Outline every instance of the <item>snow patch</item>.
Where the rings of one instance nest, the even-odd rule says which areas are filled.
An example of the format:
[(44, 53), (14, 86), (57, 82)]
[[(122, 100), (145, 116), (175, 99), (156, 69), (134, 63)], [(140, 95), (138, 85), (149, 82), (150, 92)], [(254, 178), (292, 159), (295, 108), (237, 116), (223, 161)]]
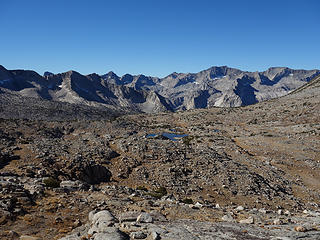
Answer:
[(226, 75), (222, 76), (218, 76), (212, 79), (212, 80), (216, 80), (221, 79), (226, 77)]

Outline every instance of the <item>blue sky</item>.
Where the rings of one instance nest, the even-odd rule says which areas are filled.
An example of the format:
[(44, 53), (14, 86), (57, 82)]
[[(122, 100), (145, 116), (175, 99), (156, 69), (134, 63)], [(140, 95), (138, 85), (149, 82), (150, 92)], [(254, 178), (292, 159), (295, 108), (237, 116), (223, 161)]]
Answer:
[(55, 73), (67, 71), (72, 69), (84, 74), (95, 72), (102, 74), (112, 70), (119, 75), (126, 73), (164, 76), (174, 72), (196, 72), (214, 66), (226, 65), (248, 71), (264, 70), (272, 66), (284, 66), (308, 69), (320, 68), (320, 0), (267, 0), (226, 0), (222, 1), (206, 0), (163, 0), (159, 1), (153, 0), (56, 0), (52, 1), (40, 0), (0, 0), (0, 64), (9, 69), (32, 69), (41, 74), (45, 71), (51, 71)]

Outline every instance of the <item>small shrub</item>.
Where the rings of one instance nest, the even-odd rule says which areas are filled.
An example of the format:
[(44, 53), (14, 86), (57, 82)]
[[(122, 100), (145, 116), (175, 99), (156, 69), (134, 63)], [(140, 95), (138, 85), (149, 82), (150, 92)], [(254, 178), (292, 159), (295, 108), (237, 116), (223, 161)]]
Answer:
[(44, 181), (43, 181), (46, 187), (56, 188), (60, 186), (60, 181), (51, 177), (44, 179)]
[(165, 187), (161, 187), (157, 189), (156, 188), (155, 192), (158, 193), (165, 195), (167, 194), (167, 191)]
[(182, 200), (183, 203), (188, 204), (193, 204), (193, 200), (189, 198), (186, 198)]
[(139, 186), (135, 189), (143, 191), (147, 191), (149, 190), (145, 187), (143, 186)]
[(195, 138), (192, 136), (187, 136), (182, 138), (184, 144), (188, 146), (192, 143), (190, 142)]
[(167, 193), (167, 191), (165, 187), (161, 187), (149, 193), (149, 195), (155, 198), (159, 199), (166, 195)]

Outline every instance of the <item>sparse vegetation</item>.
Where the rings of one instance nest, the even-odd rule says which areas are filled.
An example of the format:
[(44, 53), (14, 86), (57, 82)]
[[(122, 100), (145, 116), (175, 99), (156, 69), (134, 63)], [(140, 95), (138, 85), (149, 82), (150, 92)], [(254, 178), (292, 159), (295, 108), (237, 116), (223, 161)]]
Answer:
[(145, 187), (143, 186), (139, 186), (135, 189), (143, 191), (147, 191), (149, 190)]
[(188, 204), (193, 204), (193, 200), (189, 198), (186, 198), (182, 200), (183, 203)]
[(43, 181), (46, 187), (55, 188), (59, 187), (60, 185), (60, 181), (51, 177), (44, 179)]
[(187, 146), (190, 146), (191, 145), (191, 141), (195, 138), (192, 136), (187, 136), (182, 138), (183, 143)]
[(151, 192), (149, 192), (149, 195), (155, 198), (159, 199), (166, 195), (167, 193), (167, 191), (165, 187), (159, 187), (159, 188)]

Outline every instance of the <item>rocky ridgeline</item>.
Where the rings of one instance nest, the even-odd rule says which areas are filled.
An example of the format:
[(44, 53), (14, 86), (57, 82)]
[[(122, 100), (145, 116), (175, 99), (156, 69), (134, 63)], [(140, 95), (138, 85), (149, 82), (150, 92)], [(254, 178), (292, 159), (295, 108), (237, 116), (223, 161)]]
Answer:
[(21, 118), (51, 120), (92, 119), (104, 119), (130, 112), (137, 112), (154, 113), (168, 111), (186, 110), (199, 108), (220, 107), (235, 107), (249, 105), (259, 102), (283, 96), (302, 86), (320, 74), (320, 70), (295, 70), (283, 67), (274, 67), (262, 72), (247, 72), (225, 66), (209, 68), (198, 73), (174, 73), (162, 78), (152, 77), (141, 75), (133, 76), (129, 74), (120, 77), (112, 72), (101, 76), (97, 74), (82, 75), (74, 71), (57, 74), (46, 74), (42, 76), (33, 71), (27, 70), (8, 70), (0, 65), (0, 116), (4, 118)]

